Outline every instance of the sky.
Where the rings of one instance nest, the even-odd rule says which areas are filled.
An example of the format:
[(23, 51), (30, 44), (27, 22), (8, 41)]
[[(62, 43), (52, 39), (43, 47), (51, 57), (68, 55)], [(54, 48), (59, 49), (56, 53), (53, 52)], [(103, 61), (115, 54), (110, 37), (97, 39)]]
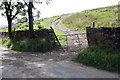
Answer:
[[(52, 0), (49, 5), (44, 4), (46, 3), (40, 4), (35, 4), (35, 6), (41, 13), (41, 18), (51, 17), (54, 16), (63, 14), (72, 13), (79, 12), (85, 10), (94, 9), (96, 8), (109, 6), (113, 5), (117, 5), (119, 1), (120, 0)], [(7, 25), (7, 22), (5, 17), (1, 17), (0, 15), (0, 25)]]

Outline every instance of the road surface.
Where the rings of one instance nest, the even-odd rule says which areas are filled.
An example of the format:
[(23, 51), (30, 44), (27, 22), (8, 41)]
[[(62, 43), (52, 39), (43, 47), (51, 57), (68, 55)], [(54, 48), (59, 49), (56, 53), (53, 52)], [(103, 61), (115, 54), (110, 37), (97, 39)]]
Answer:
[[(48, 53), (40, 53), (34, 54), (29, 52), (25, 53), (18, 52), (9, 50), (5, 48), (0, 46), (0, 61), (3, 63), (0, 66), (1, 75), (0, 76), (2, 78), (118, 78), (118, 74), (96, 69), (91, 67), (88, 67), (78, 63), (75, 63), (66, 58), (66, 59), (61, 60), (61, 58), (59, 61), (60, 56), (54, 56), (55, 54), (59, 54), (65, 56), (63, 55), (68, 55), (65, 53), (58, 53), (57, 51), (51, 52), (50, 52), (48, 56)], [(48, 57), (49, 56), (51, 57)], [(57, 59), (59, 60), (56, 60)]]

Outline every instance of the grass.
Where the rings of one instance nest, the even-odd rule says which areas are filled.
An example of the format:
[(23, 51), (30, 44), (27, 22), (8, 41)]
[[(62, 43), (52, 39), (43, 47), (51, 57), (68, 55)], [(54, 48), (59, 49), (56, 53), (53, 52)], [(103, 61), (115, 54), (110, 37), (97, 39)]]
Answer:
[[(48, 18), (43, 19), (36, 21), (35, 22), (34, 29), (39, 29), (38, 26), (38, 25), (42, 27), (40, 28), (45, 28), (50, 29), (52, 28), (48, 27), (48, 23), (49, 24), (56, 19), (62, 16), (63, 15), (59, 16), (56, 16)], [(55, 29), (54, 30), (55, 34), (58, 35), (63, 35), (65, 34), (60, 31)]]
[(59, 41), (61, 44), (63, 46), (67, 44), (67, 38), (68, 37), (59, 35), (56, 37), (60, 40)]
[(10, 49), (13, 50), (24, 52), (46, 52), (52, 50), (53, 48), (47, 40), (48, 39), (42, 38), (41, 40), (41, 38), (27, 39), (21, 40), (19, 41), (15, 40), (11, 40), (8, 38), (3, 38), (1, 39), (0, 40), (0, 45), (1, 45)]
[(89, 46), (89, 47), (83, 50), (83, 51), (79, 53), (75, 56), (74, 56), (72, 60), (76, 62), (78, 62), (89, 66), (93, 66), (99, 69), (107, 70), (110, 71), (114, 72), (118, 72), (120, 63), (119, 64), (120, 58), (120, 50), (118, 49), (109, 48), (105, 47), (97, 46)]
[(78, 30), (83, 31), (87, 30), (86, 29), (86, 27), (91, 26), (92, 26), (93, 22), (95, 22), (95, 27), (117, 27), (118, 25), (118, 7), (116, 6), (112, 6), (108, 7), (100, 8), (96, 9), (88, 10), (72, 14), (71, 16), (67, 18), (62, 21), (62, 25), (63, 25), (70, 28), (78, 28)]

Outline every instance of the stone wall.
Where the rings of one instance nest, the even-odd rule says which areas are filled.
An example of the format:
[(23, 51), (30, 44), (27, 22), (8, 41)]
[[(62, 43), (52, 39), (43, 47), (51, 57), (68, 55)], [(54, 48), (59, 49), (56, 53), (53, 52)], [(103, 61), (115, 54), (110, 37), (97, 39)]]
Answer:
[(96, 28), (87, 27), (86, 29), (87, 33), (88, 45), (96, 45), (105, 46), (109, 47), (120, 48), (120, 27), (114, 27), (110, 28), (106, 27)]
[[(12, 32), (13, 36), (13, 38), (17, 40), (21, 40), (26, 38), (30, 38), (30, 36), (31, 34), (33, 38), (46, 38), (51, 36), (49, 35), (54, 33), (53, 32), (51, 29), (43, 29), (39, 30), (34, 30), (30, 35), (28, 30), (22, 31), (24, 30), (20, 31), (16, 31)], [(0, 32), (1, 36), (0, 37), (8, 37), (8, 32)]]
[[(45, 38), (52, 44), (50, 45), (57, 46), (58, 46), (58, 42), (57, 44), (54, 34), (54, 31), (51, 29), (42, 29), (38, 30), (35, 30), (31, 33), (30, 34), (28, 30), (22, 31), (18, 31), (12, 32), (13, 36), (13, 39), (18, 40), (22, 40), (27, 38), (31, 38), (31, 34), (32, 36), (32, 38)], [(8, 32), (0, 32), (0, 37), (8, 37)]]

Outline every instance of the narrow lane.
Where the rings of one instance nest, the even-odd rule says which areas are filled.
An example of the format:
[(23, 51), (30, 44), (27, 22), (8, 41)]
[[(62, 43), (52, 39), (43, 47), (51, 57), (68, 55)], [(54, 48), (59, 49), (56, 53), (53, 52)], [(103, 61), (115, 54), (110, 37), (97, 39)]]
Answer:
[[(52, 60), (50, 60), (55, 58), (56, 57), (51, 57), (49, 58), (45, 56), (49, 56), (47, 54), (43, 57), (42, 53), (37, 54), (29, 53), (23, 53), (9, 50), (0, 46), (0, 59), (2, 62), (1, 66), (0, 64), (0, 68), (2, 71), (2, 75), (0, 77), (5, 78), (118, 78), (118, 74), (105, 71), (96, 69), (94, 68), (85, 66), (81, 64), (72, 62), (69, 60), (57, 60), (59, 61)], [(56, 52), (50, 52), (52, 53), (51, 56), (55, 56), (53, 55), (57, 54), (57, 50)], [(41, 59), (44, 58), (46, 59)]]

